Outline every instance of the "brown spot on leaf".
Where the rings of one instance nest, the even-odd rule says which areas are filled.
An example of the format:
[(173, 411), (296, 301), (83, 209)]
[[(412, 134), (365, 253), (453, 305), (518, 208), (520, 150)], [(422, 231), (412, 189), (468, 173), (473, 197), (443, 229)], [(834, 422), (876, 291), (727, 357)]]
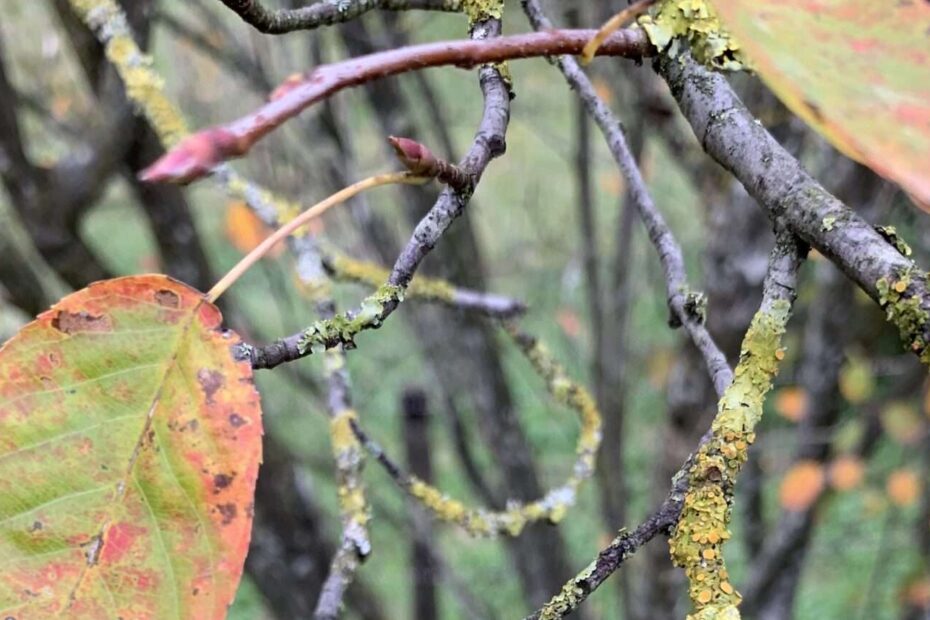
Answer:
[(201, 368), (197, 374), (197, 379), (206, 397), (208, 405), (213, 403), (213, 397), (219, 389), (223, 387), (224, 383), (224, 378), (222, 374), (215, 370), (205, 368)]
[(229, 417), (229, 422), (233, 427), (238, 428), (244, 425), (247, 422), (243, 418), (236, 413), (232, 413)]
[(231, 483), (234, 476), (225, 474), (215, 474), (213, 481), (216, 493), (220, 490), (227, 488)]
[(29, 529), (30, 532), (34, 532), (42, 530), (44, 526), (42, 522), (37, 520), (33, 522), (33, 523)]
[(154, 294), (154, 299), (159, 304), (171, 308), (180, 308), (180, 297), (173, 291), (165, 289), (161, 289)]
[(228, 525), (237, 517), (237, 509), (236, 504), (229, 503), (217, 505), (217, 509), (222, 516), (222, 525)]
[(104, 315), (96, 316), (84, 311), (78, 313), (74, 313), (66, 311), (61, 311), (52, 321), (52, 327), (66, 334), (70, 334), (78, 332), (107, 332), (112, 331), (112, 325), (108, 316)]
[(823, 113), (820, 107), (816, 104), (809, 100), (805, 99), (803, 102), (803, 104), (814, 117), (818, 123), (823, 123), (825, 119), (824, 118)]

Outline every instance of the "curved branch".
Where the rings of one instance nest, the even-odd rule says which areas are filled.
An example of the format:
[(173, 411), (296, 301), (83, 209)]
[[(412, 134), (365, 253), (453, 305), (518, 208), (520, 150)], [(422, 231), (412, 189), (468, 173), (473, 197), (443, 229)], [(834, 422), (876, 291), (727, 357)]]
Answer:
[[(671, 324), (684, 326), (695, 345), (704, 357), (717, 394), (721, 395), (732, 380), (732, 372), (723, 354), (710, 335), (704, 324), (703, 311), (698, 307), (702, 296), (688, 287), (682, 250), (654, 203), (634, 157), (628, 146), (621, 123), (598, 95), (593, 85), (574, 58), (563, 56), (557, 59), (557, 65), (570, 85), (578, 94), (589, 114), (595, 121), (606, 139), (609, 148), (621, 171), (629, 184), (629, 195), (647, 229), (648, 234), (659, 255), (665, 276), (668, 304), (673, 315)], [(552, 28), (552, 23), (545, 15), (538, 0), (522, 0), (524, 10), (536, 30)]]
[(329, 1), (316, 2), (306, 7), (291, 9), (268, 9), (256, 0), (220, 0), (224, 5), (239, 16), (242, 20), (260, 32), (273, 35), (284, 34), (300, 30), (310, 30), (352, 20), (370, 11), (377, 9), (394, 11), (421, 10), (448, 12), (459, 12), (462, 8), (462, 0), (356, 0), (335, 2)]
[[(186, 138), (142, 173), (141, 179), (152, 182), (168, 181), (182, 183), (193, 181), (208, 174), (222, 162), (245, 155), (256, 142), (286, 121), (310, 106), (346, 88), (393, 75), (434, 67), (450, 65), (467, 68), (519, 58), (579, 53), (594, 34), (595, 30), (553, 30), (544, 32), (480, 39), (448, 41), (411, 46), (341, 61), (319, 67), (298, 80), (286, 82), (273, 93), (270, 101), (254, 112), (234, 121), (202, 130)], [(599, 49), (597, 54), (638, 58), (648, 55), (653, 49), (641, 29), (627, 29), (613, 34)]]

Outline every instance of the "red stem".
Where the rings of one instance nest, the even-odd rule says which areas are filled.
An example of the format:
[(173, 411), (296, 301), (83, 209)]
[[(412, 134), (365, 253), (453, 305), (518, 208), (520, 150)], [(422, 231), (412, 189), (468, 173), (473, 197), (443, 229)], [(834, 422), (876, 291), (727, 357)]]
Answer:
[[(466, 68), (513, 59), (543, 56), (577, 55), (598, 31), (592, 30), (551, 30), (503, 37), (486, 40), (461, 40), (438, 42), (400, 48), (359, 57), (318, 67), (299, 80), (288, 80), (272, 94), (270, 101), (254, 112), (230, 123), (204, 129), (186, 138), (139, 175), (142, 180), (152, 182), (166, 181), (186, 183), (204, 176), (224, 161), (245, 155), (258, 140), (303, 110), (343, 89), (385, 77), (431, 67), (450, 65)], [(615, 32), (597, 50), (598, 55), (638, 58), (649, 55), (653, 50), (642, 30), (631, 28)]]

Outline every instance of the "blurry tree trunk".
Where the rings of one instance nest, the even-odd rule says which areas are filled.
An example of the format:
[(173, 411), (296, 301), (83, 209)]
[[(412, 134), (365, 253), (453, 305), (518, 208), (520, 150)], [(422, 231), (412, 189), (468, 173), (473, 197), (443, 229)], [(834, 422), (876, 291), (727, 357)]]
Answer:
[[(420, 620), (433, 620), (439, 617), (436, 593), (436, 577), (439, 569), (434, 560), (436, 549), (431, 519), (415, 506), (411, 506), (412, 510), (410, 516), (416, 534), (411, 537), (412, 543), (410, 562), (411, 582), (413, 586), (413, 613), (411, 617)], [(408, 465), (408, 470), (414, 475), (428, 483), (433, 483), (432, 461), (430, 451), (429, 425), (430, 417), (426, 393), (418, 388), (407, 388), (402, 395), (403, 437)]]

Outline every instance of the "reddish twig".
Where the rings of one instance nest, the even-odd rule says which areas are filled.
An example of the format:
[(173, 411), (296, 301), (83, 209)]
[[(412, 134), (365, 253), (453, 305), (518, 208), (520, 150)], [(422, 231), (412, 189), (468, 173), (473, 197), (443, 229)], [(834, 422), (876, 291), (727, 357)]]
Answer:
[[(303, 110), (343, 89), (385, 77), (431, 67), (451, 65), (466, 68), (520, 58), (573, 54), (578, 54), (595, 34), (595, 30), (551, 30), (484, 40), (462, 40), (439, 42), (401, 48), (355, 58), (319, 67), (300, 80), (291, 80), (277, 90), (270, 101), (254, 112), (230, 123), (205, 129), (183, 140), (139, 176), (145, 181), (189, 182), (208, 174), (214, 167), (227, 160), (243, 156), (258, 140)], [(626, 29), (613, 34), (597, 49), (597, 54), (638, 58), (649, 55), (653, 49), (642, 30)]]

